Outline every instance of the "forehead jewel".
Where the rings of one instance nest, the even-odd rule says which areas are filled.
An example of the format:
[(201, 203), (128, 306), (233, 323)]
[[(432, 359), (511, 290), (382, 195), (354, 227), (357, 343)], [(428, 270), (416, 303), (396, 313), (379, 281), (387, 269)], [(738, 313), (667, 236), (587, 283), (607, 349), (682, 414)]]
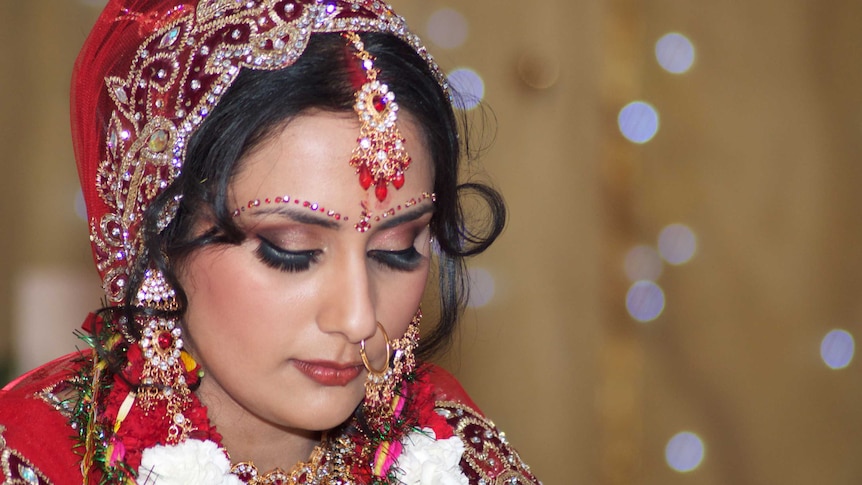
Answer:
[(354, 31), (343, 34), (353, 48), (355, 55), (361, 62), (366, 79), (355, 95), (356, 99), (354, 107), (360, 122), (360, 133), (357, 147), (353, 150), (350, 165), (356, 168), (361, 186), (366, 189), (373, 185), (377, 200), (384, 201), (387, 196), (389, 182), (398, 190), (404, 185), (404, 171), (409, 167), (411, 159), (405, 148), (405, 141), (398, 129), (397, 124), (398, 105), (395, 101), (395, 93), (390, 90), (387, 84), (381, 82), (377, 79), (379, 71), (374, 65), (374, 57), (365, 49), (363, 41)]

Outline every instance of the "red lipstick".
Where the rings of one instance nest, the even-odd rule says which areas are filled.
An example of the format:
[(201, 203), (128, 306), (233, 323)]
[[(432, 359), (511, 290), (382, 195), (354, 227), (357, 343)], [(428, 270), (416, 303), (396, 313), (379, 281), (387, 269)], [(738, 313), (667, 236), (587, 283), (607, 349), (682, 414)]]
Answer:
[(301, 372), (312, 380), (323, 386), (345, 386), (359, 376), (363, 368), (363, 364), (346, 364), (329, 361), (308, 361), (294, 360), (293, 363)]

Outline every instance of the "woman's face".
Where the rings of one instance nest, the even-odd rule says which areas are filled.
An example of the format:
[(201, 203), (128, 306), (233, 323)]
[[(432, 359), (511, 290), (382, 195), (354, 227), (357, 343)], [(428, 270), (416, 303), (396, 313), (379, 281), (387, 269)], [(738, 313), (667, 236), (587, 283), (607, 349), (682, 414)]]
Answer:
[[(181, 268), (180, 281), (189, 297), (185, 320), (191, 351), (207, 372), (198, 393), (214, 413), (240, 410), (263, 422), (282, 428), (323, 431), (344, 422), (363, 398), (366, 373), (358, 350), (364, 338), (368, 356), (374, 368), (382, 368), (386, 359), (384, 340), (376, 324), (380, 322), (392, 340), (401, 337), (418, 308), (429, 271), (431, 199), (421, 195), (433, 189), (433, 166), (417, 127), (404, 115), (398, 123), (412, 161), (400, 191), (390, 184), (387, 198), (379, 203), (372, 189), (362, 189), (355, 169), (348, 164), (359, 134), (359, 122), (354, 114), (312, 111), (295, 118), (245, 158), (229, 189), (229, 198), (241, 211), (235, 220), (248, 236), (241, 245), (211, 245), (196, 251)], [(355, 226), (361, 221), (363, 208), (369, 213), (370, 229), (361, 233)]]

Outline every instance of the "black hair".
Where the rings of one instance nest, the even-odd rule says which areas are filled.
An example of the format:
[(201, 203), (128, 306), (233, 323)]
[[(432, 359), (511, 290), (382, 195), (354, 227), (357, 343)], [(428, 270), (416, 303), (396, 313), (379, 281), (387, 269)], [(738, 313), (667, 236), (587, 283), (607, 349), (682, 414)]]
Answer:
[[(175, 271), (193, 251), (210, 244), (240, 244), (246, 235), (234, 222), (227, 195), (230, 182), (241, 167), (244, 156), (276, 133), (286, 122), (307, 110), (316, 109), (335, 112), (353, 112), (359, 63), (340, 34), (313, 34), (302, 56), (291, 67), (273, 71), (243, 70), (190, 140), (181, 174), (145, 212), (145, 237), (149, 258), (130, 278), (129, 289), (138, 288), (148, 262), (162, 270), (177, 291), (180, 315), (185, 311), (187, 301)], [(457, 184), (462, 155), (470, 151), (465, 137), (459, 136), (459, 121), (447, 96), (426, 62), (408, 44), (389, 34), (369, 33), (361, 35), (366, 49), (376, 58), (375, 65), (380, 71), (379, 79), (396, 93), (399, 107), (411, 115), (422, 132), (434, 166), (434, 191), (437, 196), (436, 209), (430, 223), (431, 235), (436, 240), (441, 321), (423, 336), (418, 353), (421, 358), (427, 358), (448, 347), (467, 298), (465, 257), (481, 253), (499, 236), (505, 224), (505, 206), (499, 193), (490, 186), (480, 183)], [(488, 205), (481, 220), (468, 223), (463, 201), (468, 194), (478, 197)], [(166, 208), (181, 195), (176, 217), (164, 230), (160, 230), (159, 220)], [(214, 226), (202, 235), (194, 232), (200, 217), (208, 217)], [(126, 304), (131, 307), (133, 291), (129, 291)], [(134, 336), (137, 329), (128, 328)]]

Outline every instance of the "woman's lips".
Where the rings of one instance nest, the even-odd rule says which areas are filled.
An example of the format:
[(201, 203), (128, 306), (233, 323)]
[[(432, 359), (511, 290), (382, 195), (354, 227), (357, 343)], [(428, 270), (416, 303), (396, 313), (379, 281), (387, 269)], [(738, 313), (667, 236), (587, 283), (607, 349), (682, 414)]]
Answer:
[(328, 361), (308, 361), (294, 360), (293, 363), (301, 372), (314, 381), (324, 386), (345, 386), (359, 376), (364, 367), (362, 364), (346, 364)]

